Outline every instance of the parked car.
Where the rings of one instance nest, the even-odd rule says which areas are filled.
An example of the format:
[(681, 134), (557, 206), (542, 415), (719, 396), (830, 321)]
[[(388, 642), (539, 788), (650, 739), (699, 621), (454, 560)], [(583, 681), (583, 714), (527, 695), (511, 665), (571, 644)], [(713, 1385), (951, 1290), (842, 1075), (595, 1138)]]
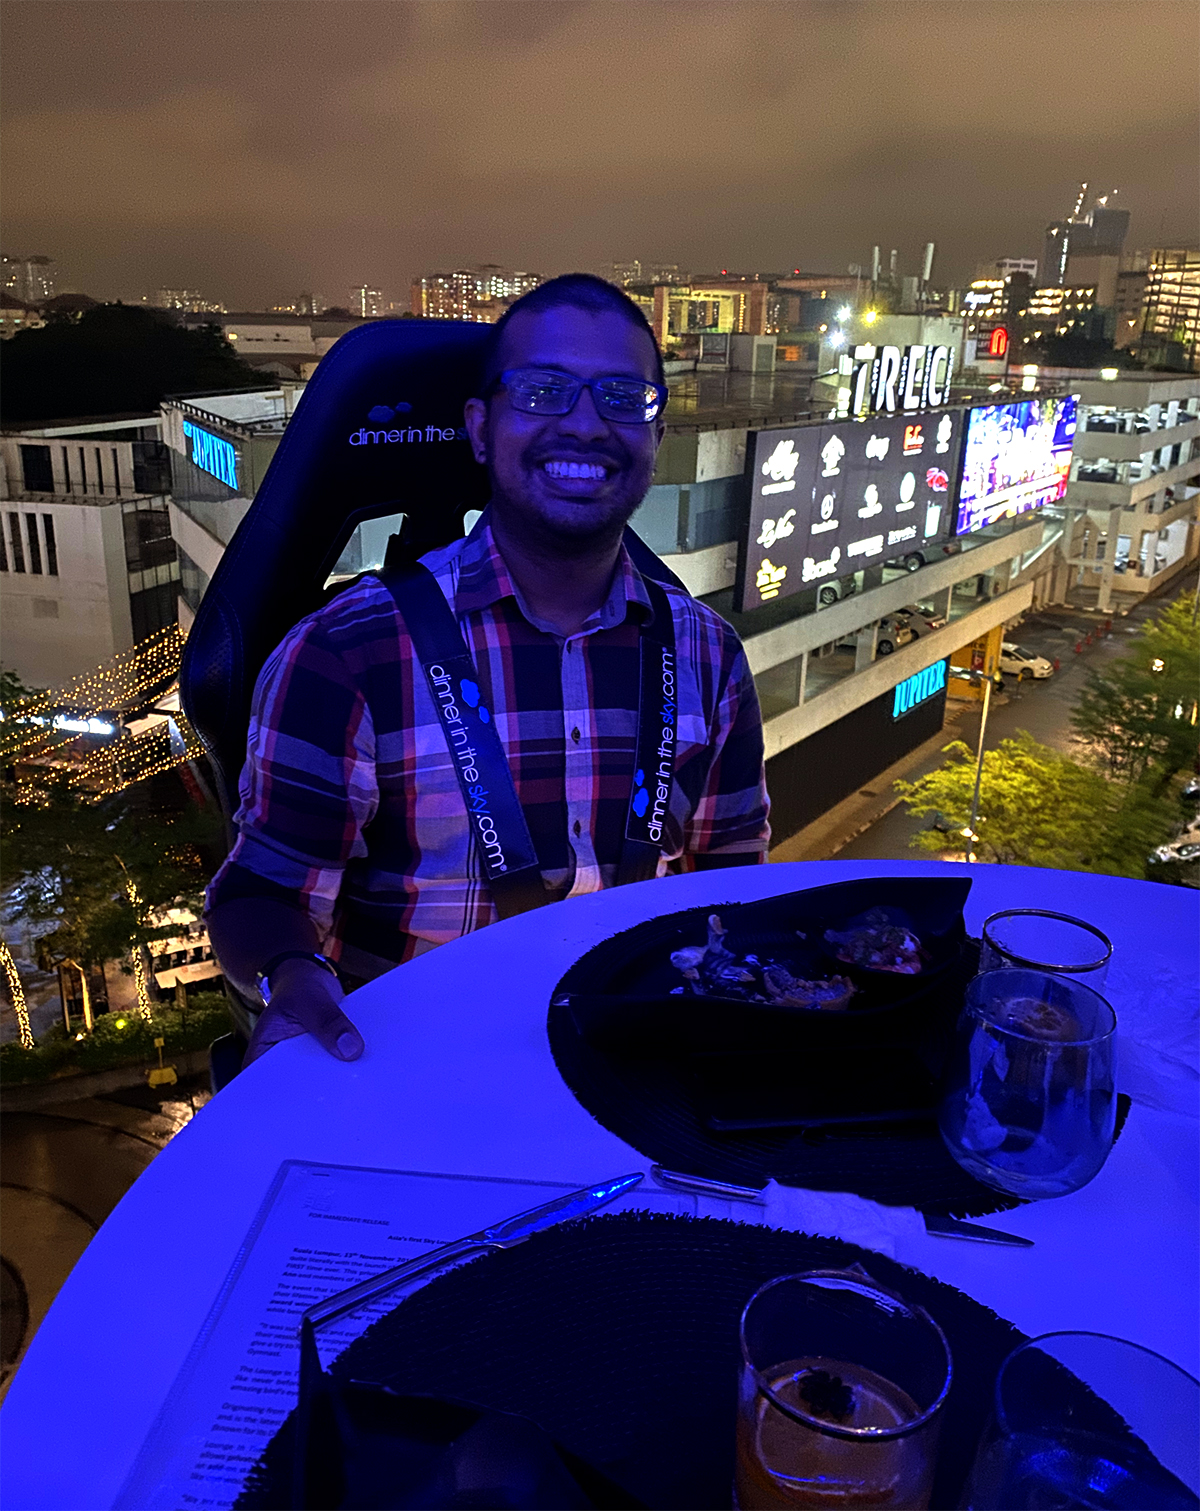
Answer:
[(1155, 864), (1195, 862), (1200, 859), (1200, 825), (1192, 824), (1174, 841), (1157, 847), (1148, 858), (1150, 863)]
[(838, 579), (834, 579), (821, 585), (817, 595), (819, 604), (824, 607), (828, 607), (841, 600), (849, 597), (857, 592), (857, 582), (854, 574)]
[(918, 638), (916, 630), (901, 616), (888, 616), (879, 622), (876, 649), (877, 655), (888, 655), (898, 648)]
[(1020, 682), (1032, 678), (1041, 680), (1052, 676), (1054, 671), (1053, 663), (1048, 659), (1011, 642), (1003, 642), (999, 663), (1001, 672), (1006, 675), (1015, 676)]
[(908, 623), (918, 637), (947, 626), (947, 619), (930, 609), (917, 605), (909, 605), (896, 610), (896, 617)]

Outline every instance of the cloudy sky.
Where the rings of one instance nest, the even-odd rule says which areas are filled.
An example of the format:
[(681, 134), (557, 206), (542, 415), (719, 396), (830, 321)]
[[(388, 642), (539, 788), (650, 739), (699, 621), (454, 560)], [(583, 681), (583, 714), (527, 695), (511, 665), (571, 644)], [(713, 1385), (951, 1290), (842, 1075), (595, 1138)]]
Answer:
[(1197, 238), (1200, 3), (1187, 0), (639, 0), (3, 0), (4, 251), (54, 257), (61, 285), (105, 297), (137, 297), (161, 285), (194, 287), (232, 307), (260, 307), (312, 289), (334, 304), (365, 279), (399, 300), (421, 270), (490, 261), (549, 273), (637, 256), (703, 269), (842, 271), (878, 242), (914, 271), (925, 240), (939, 243), (935, 282), (964, 278), (995, 255), (1039, 255), (1044, 224), (1066, 213), (1079, 179), (1112, 189), (1133, 213), (1131, 247)]

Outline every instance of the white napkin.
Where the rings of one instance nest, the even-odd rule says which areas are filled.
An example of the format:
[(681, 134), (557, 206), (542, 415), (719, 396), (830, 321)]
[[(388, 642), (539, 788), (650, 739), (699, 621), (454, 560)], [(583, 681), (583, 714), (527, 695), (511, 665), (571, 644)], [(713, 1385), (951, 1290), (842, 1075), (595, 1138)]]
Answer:
[(1196, 969), (1141, 947), (1133, 957), (1114, 956), (1102, 993), (1112, 1005), (1117, 1015), (1117, 1087), (1135, 1102), (1154, 1109), (1200, 1116), (1200, 992)]
[[(905, 1261), (912, 1241), (925, 1239), (924, 1221), (915, 1209), (885, 1206), (849, 1193), (816, 1191), (785, 1186), (771, 1180), (759, 1201), (732, 1200), (692, 1193), (698, 1215), (840, 1239)], [(638, 1192), (632, 1192), (627, 1200), (630, 1207), (638, 1207)]]

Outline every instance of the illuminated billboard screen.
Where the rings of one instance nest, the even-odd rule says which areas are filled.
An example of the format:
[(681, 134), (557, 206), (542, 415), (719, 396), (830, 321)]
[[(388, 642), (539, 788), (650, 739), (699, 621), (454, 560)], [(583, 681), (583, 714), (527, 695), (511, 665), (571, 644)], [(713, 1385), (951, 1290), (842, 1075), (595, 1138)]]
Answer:
[(943, 411), (761, 431), (753, 437), (749, 527), (743, 542), (736, 606), (741, 613), (875, 563), (904, 557), (948, 538), (953, 530), (952, 488), (960, 456), (962, 411)]
[(972, 533), (1004, 517), (1010, 517), (1061, 499), (1066, 492), (1077, 419), (1077, 397), (1070, 395), (1054, 398), (1037, 398), (968, 410), (955, 534)]

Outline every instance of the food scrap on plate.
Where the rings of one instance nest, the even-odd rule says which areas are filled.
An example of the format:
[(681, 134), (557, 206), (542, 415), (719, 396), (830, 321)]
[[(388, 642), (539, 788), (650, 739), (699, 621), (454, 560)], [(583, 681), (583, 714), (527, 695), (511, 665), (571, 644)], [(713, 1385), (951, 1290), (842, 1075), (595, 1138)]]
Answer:
[(856, 989), (848, 978), (839, 974), (827, 979), (809, 980), (794, 976), (787, 965), (778, 961), (762, 959), (755, 954), (737, 955), (725, 943), (726, 931), (717, 913), (708, 917), (708, 940), (706, 946), (689, 946), (673, 952), (670, 958), (673, 966), (682, 972), (688, 986), (675, 988), (675, 994), (688, 993), (700, 996), (717, 996), (780, 1007), (791, 1007), (809, 1010), (841, 1010), (847, 1008)]

